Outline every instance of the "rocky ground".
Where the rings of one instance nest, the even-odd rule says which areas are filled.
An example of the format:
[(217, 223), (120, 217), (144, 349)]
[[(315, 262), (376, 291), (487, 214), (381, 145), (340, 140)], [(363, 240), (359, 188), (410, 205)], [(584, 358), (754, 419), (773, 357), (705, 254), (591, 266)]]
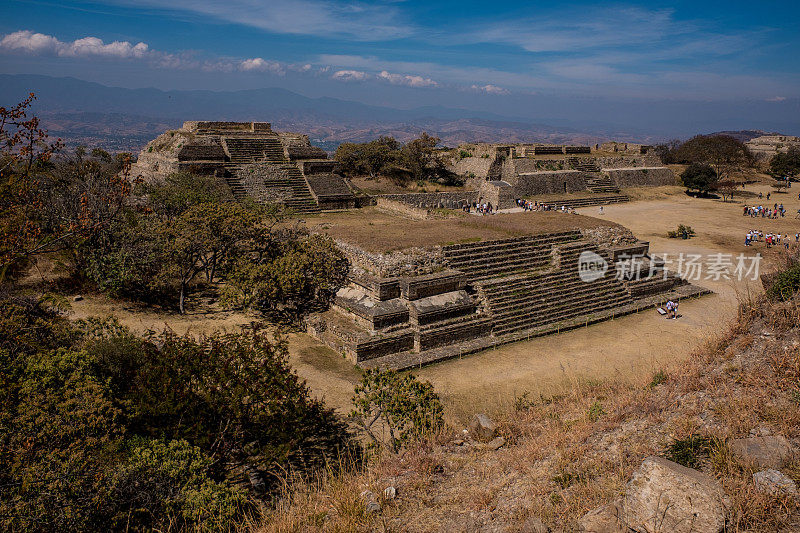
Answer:
[(651, 384), (643, 388), (598, 381), (577, 382), (568, 394), (550, 397), (519, 397), (514, 408), (495, 420), (477, 416), (470, 428), (456, 428), (396, 456), (383, 457), (358, 474), (336, 474), (313, 486), (305, 486), (288, 495), (277, 511), (267, 515), (256, 529), (263, 531), (317, 530), (334, 531), (570, 531), (622, 532), (627, 531), (800, 531), (800, 510), (796, 484), (800, 481), (800, 314), (797, 301), (781, 305), (760, 300), (744, 304), (737, 322), (674, 371), (654, 374)]

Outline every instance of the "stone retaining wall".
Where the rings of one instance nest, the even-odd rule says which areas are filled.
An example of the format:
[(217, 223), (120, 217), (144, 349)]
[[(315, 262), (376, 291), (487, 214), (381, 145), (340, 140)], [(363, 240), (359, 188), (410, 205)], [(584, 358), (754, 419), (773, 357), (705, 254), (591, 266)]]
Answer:
[(564, 170), (562, 171), (538, 172), (522, 173), (517, 175), (517, 182), (514, 184), (516, 193), (519, 197), (536, 195), (570, 193), (587, 190), (586, 178), (591, 175), (585, 172), (572, 170)]
[(477, 201), (477, 191), (454, 191), (452, 192), (416, 193), (402, 194), (391, 194), (381, 195), (380, 198), (403, 203), (411, 206), (428, 209), (443, 208), (458, 208), (465, 204), (470, 204)]
[(418, 207), (384, 197), (376, 197), (376, 204), (379, 209), (396, 213), (415, 220), (422, 220), (432, 218), (433, 214), (430, 210)]
[(370, 252), (351, 244), (337, 240), (337, 245), (347, 256), (353, 266), (360, 268), (372, 275), (389, 278), (401, 276), (414, 276), (434, 273), (445, 269), (444, 259), (441, 247), (437, 246), (426, 248), (411, 248), (406, 250), (384, 253)]
[(654, 186), (675, 185), (677, 180), (672, 170), (667, 167), (640, 167), (638, 168), (603, 168), (602, 173), (612, 178), (618, 187), (647, 186)]

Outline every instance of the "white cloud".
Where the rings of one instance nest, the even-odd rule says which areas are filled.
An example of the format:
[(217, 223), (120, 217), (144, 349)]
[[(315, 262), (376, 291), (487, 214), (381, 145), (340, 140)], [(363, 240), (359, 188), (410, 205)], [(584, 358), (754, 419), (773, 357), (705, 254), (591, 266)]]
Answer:
[(401, 85), (418, 88), (439, 87), (438, 83), (430, 78), (426, 78), (418, 75), (406, 75), (393, 73), (383, 70), (377, 76), (379, 79), (387, 81), (392, 84)]
[(52, 36), (39, 33), (34, 33), (30, 31), (19, 31), (5, 35), (0, 42), (0, 49), (38, 55), (52, 54), (56, 54), (59, 45), (62, 44), (59, 40)]
[(473, 85), (472, 84), (471, 89), (474, 90), (484, 92), (488, 94), (497, 95), (506, 95), (510, 94), (510, 91), (504, 88), (492, 84), (488, 84), (483, 86)]
[(265, 59), (258, 57), (256, 58), (246, 59), (241, 61), (238, 66), (239, 70), (247, 72), (270, 72), (276, 74), (284, 74), (285, 72), (284, 66), (279, 62)]
[(783, 96), (773, 96), (775, 97), (770, 97), (765, 100), (768, 102), (782, 102), (786, 100), (787, 98)]
[(363, 81), (371, 77), (366, 72), (354, 70), (339, 70), (333, 73), (332, 78), (337, 80), (344, 81)]
[(150, 51), (146, 43), (140, 42), (135, 45), (127, 41), (115, 41), (106, 44), (103, 40), (96, 37), (89, 36), (70, 42), (62, 42), (53, 36), (25, 30), (5, 35), (0, 43), (0, 49), (13, 52), (41, 55), (55, 55), (61, 57), (102, 57), (124, 59), (140, 59), (146, 57)]

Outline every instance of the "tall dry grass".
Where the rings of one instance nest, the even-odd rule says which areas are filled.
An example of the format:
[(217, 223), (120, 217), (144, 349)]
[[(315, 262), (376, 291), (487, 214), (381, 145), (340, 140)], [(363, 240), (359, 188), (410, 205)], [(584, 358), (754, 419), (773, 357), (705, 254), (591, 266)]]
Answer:
[[(797, 301), (778, 303), (751, 294), (742, 299), (737, 320), (694, 352), (688, 360), (669, 371), (657, 371), (646, 387), (606, 380), (575, 379), (565, 394), (521, 397), (495, 416), (507, 445), (496, 452), (454, 445), (452, 439), (459, 436), (455, 430), (416, 444), (397, 455), (376, 456), (358, 469), (332, 469), (316, 481), (295, 483), (288, 488), (278, 504), (247, 528), (258, 531), (440, 531), (519, 530), (527, 517), (536, 516), (556, 530), (572, 530), (584, 513), (621, 496), (632, 473), (647, 455), (663, 455), (668, 444), (697, 435), (717, 444), (699, 463), (701, 470), (719, 479), (731, 500), (729, 531), (779, 531), (800, 529), (800, 510), (796, 499), (760, 493), (752, 482), (753, 467), (739, 463), (725, 443), (728, 439), (747, 436), (753, 430), (768, 430), (797, 442), (800, 437), (800, 308)], [(382, 502), (381, 513), (367, 514), (360, 494), (367, 489), (379, 496), (388, 483), (398, 488), (398, 498)], [(800, 483), (800, 461), (783, 468), (785, 473)]]

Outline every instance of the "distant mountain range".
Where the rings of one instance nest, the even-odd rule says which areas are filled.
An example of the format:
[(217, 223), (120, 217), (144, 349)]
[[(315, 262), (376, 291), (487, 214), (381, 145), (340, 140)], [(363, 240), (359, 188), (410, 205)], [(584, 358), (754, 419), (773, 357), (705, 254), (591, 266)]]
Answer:
[(308, 134), (317, 145), (331, 151), (342, 142), (362, 142), (388, 134), (404, 142), (425, 131), (442, 139), (443, 144), (453, 147), (463, 142), (535, 142), (575, 144), (591, 144), (611, 139), (632, 142), (656, 143), (658, 138), (592, 128), (584, 131), (523, 121), (488, 113), (434, 106), (404, 109), (375, 106), (332, 98), (310, 98), (284, 89), (274, 88), (222, 92), (198, 90), (184, 91), (164, 91), (156, 89), (131, 89), (112, 87), (67, 77), (60, 78), (38, 75), (0, 75), (0, 105), (13, 105), (31, 91), (37, 95), (36, 112), (53, 137), (61, 137), (68, 146), (84, 145), (102, 147), (110, 151), (139, 150), (150, 140), (165, 130), (179, 127), (184, 120), (254, 120), (271, 122), (275, 129)]

